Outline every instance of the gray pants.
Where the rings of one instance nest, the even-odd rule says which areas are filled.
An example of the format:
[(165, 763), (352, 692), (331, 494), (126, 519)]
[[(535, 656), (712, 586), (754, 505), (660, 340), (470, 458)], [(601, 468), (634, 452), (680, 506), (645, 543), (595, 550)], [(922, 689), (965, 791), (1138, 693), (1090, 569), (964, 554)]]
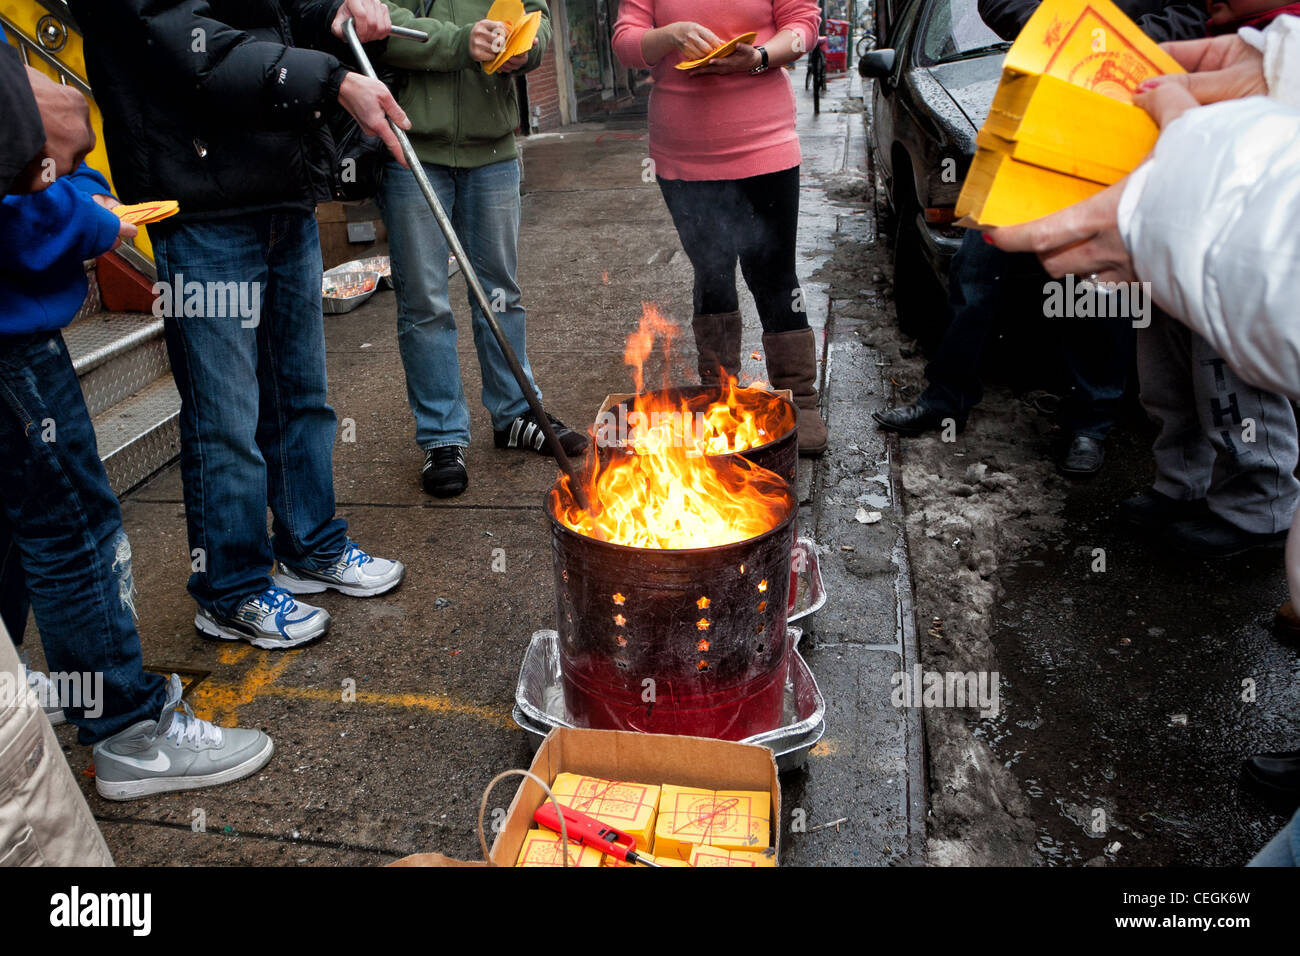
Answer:
[(1157, 472), (1154, 489), (1177, 500), (1206, 499), (1211, 512), (1248, 533), (1273, 533), (1290, 527), (1300, 499), (1300, 484), (1294, 476), (1298, 454), (1296, 417), (1288, 399), (1245, 384), (1203, 338), (1160, 310), (1154, 310), (1151, 326), (1136, 333), (1141, 404), (1160, 429), (1153, 448)]

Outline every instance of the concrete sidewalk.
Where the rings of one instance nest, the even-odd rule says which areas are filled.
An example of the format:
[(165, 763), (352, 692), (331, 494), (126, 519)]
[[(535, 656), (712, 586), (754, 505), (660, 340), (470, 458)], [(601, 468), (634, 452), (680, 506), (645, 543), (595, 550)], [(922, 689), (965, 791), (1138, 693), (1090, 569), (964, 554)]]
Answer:
[[(192, 629), (194, 606), (184, 591), (189, 566), (178, 468), (166, 470), (124, 503), (124, 520), (134, 546), (140, 626), (148, 667), (183, 674), (196, 712), (215, 721), (265, 728), (278, 751), (261, 775), (224, 787), (113, 805), (94, 795), (87, 748), (75, 747), (70, 727), (59, 732), (114, 853), (121, 864), (379, 864), (410, 852), (435, 850), (470, 859), (478, 854), (474, 822), (483, 786), (502, 768), (527, 766), (531, 751), (509, 716), (520, 660), (531, 633), (554, 624), (549, 533), (541, 507), (556, 470), (547, 458), (493, 450), (464, 307), (461, 342), (462, 369), (473, 418), (469, 491), (448, 502), (424, 496), (396, 342), (394, 294), (383, 291), (356, 313), (326, 319), (332, 402), (344, 427), (334, 458), (339, 508), (362, 547), (406, 561), (409, 576), (399, 592), (365, 602), (325, 596), (335, 627), (320, 645), (282, 654), (205, 642)], [(864, 190), (866, 154), (857, 77), (832, 82), (829, 111), (813, 117), (810, 96), (798, 89), (805, 156), (800, 267), (813, 324), (824, 333), (831, 450), (818, 464), (800, 463), (801, 526), (820, 546), (830, 601), (808, 627), (803, 650), (828, 700), (827, 733), (803, 770), (783, 775), (786, 863), (795, 864), (919, 863), (924, 844), (923, 746), (914, 712), (890, 706), (890, 676), (914, 663), (910, 589), (898, 496), (885, 444), (865, 420), (886, 398), (875, 354), (857, 334), (865, 313), (889, 307), (863, 286), (883, 286), (873, 215)], [(689, 327), (691, 273), (657, 188), (643, 181), (645, 131), (583, 127), (527, 141), (520, 279), (529, 313), (531, 362), (550, 411), (576, 427), (591, 422), (605, 394), (631, 386), (621, 351), (647, 300)], [(760, 330), (746, 293), (745, 356), (760, 349)], [(885, 516), (873, 525), (854, 520), (863, 507)], [(746, 376), (763, 377), (761, 359), (746, 357)], [(465, 302), (463, 279), (453, 279), (453, 303)], [(489, 805), (505, 807), (512, 793), (503, 788)]]

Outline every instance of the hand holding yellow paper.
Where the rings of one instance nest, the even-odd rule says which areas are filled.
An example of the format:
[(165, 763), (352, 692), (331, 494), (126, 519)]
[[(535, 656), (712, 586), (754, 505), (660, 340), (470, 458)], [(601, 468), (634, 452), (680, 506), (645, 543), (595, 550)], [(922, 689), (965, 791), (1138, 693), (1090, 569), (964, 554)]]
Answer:
[(703, 57), (693, 60), (676, 63), (676, 69), (686, 71), (692, 70), (702, 66), (714, 60), (724, 58), (732, 54), (741, 43), (752, 43), (756, 37), (756, 32), (747, 32), (736, 37), (715, 48)]
[[(498, 0), (489, 11), (487, 18), (510, 24), (510, 31), (503, 47), (494, 60), (484, 65), (483, 69), (486, 74), (494, 74), (509, 60), (515, 56), (526, 53), (532, 48), (539, 29), (542, 15), (540, 10), (525, 14), (520, 0)], [(497, 11), (497, 15), (493, 16), (493, 11)]]
[(1002, 79), (977, 142), (978, 147), (955, 210), (961, 224), (979, 228), (1023, 223), (1053, 213), (1100, 191), (1135, 169), (1154, 145), (1158, 131), (1146, 113), (1132, 104), (1132, 94), (1145, 79), (1184, 70), (1109, 0), (1044, 0), (1024, 27), (1004, 59)]
[(123, 221), (137, 226), (150, 224), (171, 217), (179, 212), (179, 203), (174, 200), (148, 202), (131, 205), (118, 205), (111, 210)]

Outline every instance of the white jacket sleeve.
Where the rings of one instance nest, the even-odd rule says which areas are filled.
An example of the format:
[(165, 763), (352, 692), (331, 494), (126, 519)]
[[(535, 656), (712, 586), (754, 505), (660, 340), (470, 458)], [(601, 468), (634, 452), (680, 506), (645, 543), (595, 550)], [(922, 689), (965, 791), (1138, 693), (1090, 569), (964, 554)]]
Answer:
[(1238, 36), (1263, 54), (1263, 68), (1270, 96), (1291, 106), (1300, 106), (1300, 16), (1284, 15), (1277, 18), (1263, 30), (1248, 27), (1240, 29)]
[(1118, 209), (1119, 229), (1140, 280), (1150, 282), (1154, 302), (1203, 336), (1243, 379), (1262, 388), (1300, 399), (1300, 109), (1260, 96), (1192, 109), (1163, 130), (1151, 158), (1130, 176)]

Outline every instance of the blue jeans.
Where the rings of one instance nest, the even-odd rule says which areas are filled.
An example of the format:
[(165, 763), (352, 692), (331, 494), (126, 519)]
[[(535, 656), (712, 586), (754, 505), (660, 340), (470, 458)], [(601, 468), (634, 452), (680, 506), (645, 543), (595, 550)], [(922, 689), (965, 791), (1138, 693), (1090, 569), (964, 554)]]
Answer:
[[(224, 220), (187, 223), (155, 233), (154, 248), (160, 283), (200, 283), (199, 289), (219, 289), (223, 283), (240, 283), (245, 301), (259, 303), (259, 314), (251, 318), (205, 302), (204, 314), (165, 317), (165, 334), (172, 370), (181, 398), (181, 463), (192, 570), (188, 589), (199, 604), (228, 617), (248, 598), (270, 588), (272, 559), (312, 570), (324, 569), (341, 555), (347, 543), (347, 524), (335, 515), (332, 458), (337, 416), (327, 402), (325, 345), (321, 299), (322, 262), (316, 221), (309, 214), (265, 213)], [(273, 538), (267, 538), (267, 506), (271, 509)]]
[[(391, 265), (398, 306), (398, 344), (405, 371), (409, 403), (416, 422), (416, 442), (422, 449), (470, 444), (469, 413), (458, 362), (456, 322), (450, 304), (448, 286), (448, 246), (411, 172), (393, 162), (386, 169), (380, 201), (389, 235)], [(425, 171), (484, 288), (501, 327), (539, 398), (526, 353), (526, 318), (516, 277), (520, 207), (518, 162), (513, 159), (475, 168), (455, 168), (424, 163)], [(482, 376), (482, 400), (496, 429), (504, 429), (529, 407), (471, 292), (474, 340)]]
[[(985, 242), (980, 232), (969, 230), (952, 261), (949, 273), (949, 327), (925, 371), (929, 384), (918, 401), (941, 414), (961, 419), (982, 399), (981, 365), (986, 344), (1005, 292), (1040, 289), (1049, 278), (1034, 255), (1007, 253)], [(1129, 364), (1136, 345), (1129, 319), (1050, 319), (1055, 328), (1066, 375), (1066, 390), (1061, 409), (1062, 425), (1072, 432), (1104, 440), (1116, 422), (1126, 387)]]
[(96, 743), (143, 719), (158, 719), (165, 701), (166, 683), (161, 676), (144, 671), (134, 616), (130, 544), (122, 527), (119, 505), (100, 462), (91, 421), (67, 349), (59, 332), (0, 338), (0, 579), (0, 616), (16, 643), (21, 643), (29, 608), (34, 611), (48, 665), (53, 672), (103, 675), (102, 695), (94, 703), (97, 717), (87, 718), (84, 707), (64, 706), (68, 719), (78, 727), (82, 744)]

